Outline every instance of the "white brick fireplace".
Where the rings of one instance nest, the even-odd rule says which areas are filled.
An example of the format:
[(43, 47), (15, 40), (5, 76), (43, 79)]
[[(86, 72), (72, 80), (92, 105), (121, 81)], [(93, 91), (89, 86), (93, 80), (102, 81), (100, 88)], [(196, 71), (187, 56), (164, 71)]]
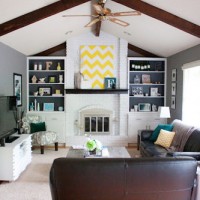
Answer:
[[(90, 117), (86, 121), (90, 119), (91, 120), (91, 117), (95, 117), (98, 122), (98, 116), (100, 121), (104, 119), (108, 114), (110, 118), (109, 125), (109, 133), (103, 130), (101, 134), (94, 131), (93, 137), (100, 140), (104, 145), (122, 146), (127, 145), (128, 141), (127, 130), (128, 99), (128, 94), (90, 94), (66, 94), (65, 102), (66, 112), (66, 131), (67, 135), (66, 140), (66, 146), (75, 145), (81, 145), (85, 143), (86, 139), (84, 135), (88, 131), (84, 131), (85, 125), (84, 113)], [(80, 45), (114, 45), (114, 57), (115, 77), (117, 78), (117, 82), (116, 87), (122, 89), (127, 89), (127, 42), (124, 40), (115, 37), (106, 33), (101, 32), (100, 37), (96, 37), (91, 33), (87, 33), (77, 37), (72, 38), (67, 41), (67, 57), (66, 64), (67, 62), (66, 70), (65, 85), (66, 89), (74, 89), (74, 74), (80, 70)], [(107, 118), (105, 118), (106, 122)], [(96, 128), (98, 127), (96, 124)]]

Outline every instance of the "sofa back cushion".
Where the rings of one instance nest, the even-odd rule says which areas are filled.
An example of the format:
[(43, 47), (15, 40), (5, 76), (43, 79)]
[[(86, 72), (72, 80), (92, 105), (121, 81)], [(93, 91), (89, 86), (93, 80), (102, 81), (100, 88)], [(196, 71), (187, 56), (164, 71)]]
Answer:
[(168, 131), (171, 131), (173, 129), (173, 125), (169, 124), (159, 124), (155, 129), (149, 139), (150, 141), (155, 142), (157, 139), (161, 129)]
[[(128, 165), (126, 177), (127, 177), (127, 186), (126, 193), (127, 197), (126, 200), (160, 200), (182, 200), (191, 199), (191, 191), (194, 179), (196, 177), (195, 170), (196, 169), (195, 164), (191, 162), (185, 158), (179, 158), (181, 157), (173, 159), (169, 158), (144, 158), (132, 160), (132, 159), (127, 160)], [(193, 172), (192, 173), (191, 168), (193, 168)]]
[(30, 125), (31, 129), (31, 133), (39, 132), (42, 131), (46, 131), (46, 127), (45, 122), (41, 122), (37, 123), (31, 123)]
[(187, 141), (184, 147), (184, 150), (182, 151), (187, 152), (200, 152), (200, 129), (195, 129), (190, 136)]
[(121, 200), (124, 193), (124, 159), (98, 158), (64, 158), (59, 158), (54, 160), (53, 167), (51, 170), (51, 183), (54, 185), (51, 185), (51, 189), (56, 197), (51, 199), (80, 200), (87, 200), (91, 199), (100, 200), (112, 199)]
[[(172, 131), (176, 133), (173, 139), (171, 146), (176, 151), (183, 151), (183, 148), (190, 135), (192, 133), (193, 127), (193, 126), (185, 124), (183, 121), (176, 119), (175, 119), (172, 124), (173, 125), (173, 129)], [(182, 148), (180, 148), (181, 146)]]
[(172, 132), (161, 129), (161, 130), (157, 139), (154, 143), (155, 144), (159, 145), (163, 147), (168, 148), (170, 147), (172, 141), (175, 134), (175, 132)]

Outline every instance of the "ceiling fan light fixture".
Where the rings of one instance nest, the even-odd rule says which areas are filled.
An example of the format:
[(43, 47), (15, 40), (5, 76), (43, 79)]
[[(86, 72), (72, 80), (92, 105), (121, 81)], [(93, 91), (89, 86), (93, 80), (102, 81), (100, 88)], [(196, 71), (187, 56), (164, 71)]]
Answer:
[(105, 4), (107, 0), (98, 0), (98, 3), (101, 4)]

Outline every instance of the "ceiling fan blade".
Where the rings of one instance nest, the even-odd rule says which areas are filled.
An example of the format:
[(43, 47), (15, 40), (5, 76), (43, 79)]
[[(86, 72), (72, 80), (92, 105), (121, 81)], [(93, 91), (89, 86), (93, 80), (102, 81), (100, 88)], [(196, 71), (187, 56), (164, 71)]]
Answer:
[(99, 21), (101, 20), (98, 18), (93, 20), (92, 21), (85, 25), (85, 27), (90, 27)]
[(141, 12), (137, 11), (129, 11), (127, 12), (121, 12), (111, 13), (107, 15), (109, 16), (136, 16), (141, 15)]
[(126, 22), (118, 19), (116, 18), (109, 18), (107, 19), (117, 24), (125, 27), (129, 25), (130, 24)]
[(94, 17), (98, 17), (100, 15), (64, 15), (61, 17), (80, 17), (85, 16)]
[(94, 10), (95, 8), (96, 13), (100, 14), (104, 14), (104, 10), (101, 5), (97, 4), (93, 4)]

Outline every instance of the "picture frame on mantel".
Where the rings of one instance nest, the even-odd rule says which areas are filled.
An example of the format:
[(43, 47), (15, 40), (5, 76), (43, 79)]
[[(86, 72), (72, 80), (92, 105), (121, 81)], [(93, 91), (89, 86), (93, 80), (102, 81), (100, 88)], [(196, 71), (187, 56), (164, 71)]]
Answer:
[(22, 106), (22, 76), (21, 74), (13, 73), (13, 93), (15, 97), (16, 95), (16, 103), (18, 107)]
[(107, 89), (116, 89), (116, 78), (114, 77), (105, 77), (104, 80), (104, 88)]

